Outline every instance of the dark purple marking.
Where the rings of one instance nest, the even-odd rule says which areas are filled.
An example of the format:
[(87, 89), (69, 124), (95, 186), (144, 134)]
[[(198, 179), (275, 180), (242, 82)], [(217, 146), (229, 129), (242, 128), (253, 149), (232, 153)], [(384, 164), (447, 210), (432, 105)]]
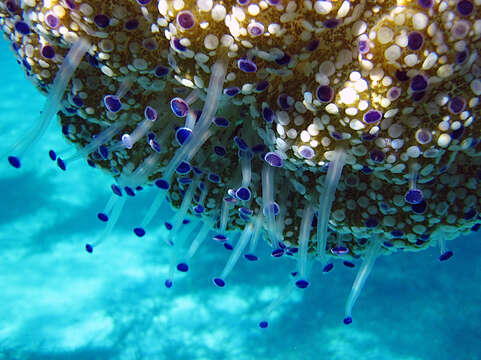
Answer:
[(138, 228), (134, 228), (134, 230), (133, 230), (135, 234), (139, 237), (143, 237), (145, 234), (146, 233), (144, 229), (140, 227), (136, 227)]
[(249, 254), (245, 254), (244, 256), (247, 260), (252, 261), (257, 261), (258, 259), (258, 257), (256, 255), (248, 253)]
[(277, 153), (273, 152), (269, 152), (264, 156), (264, 160), (271, 166), (276, 167), (282, 167), (283, 163), (283, 160)]
[(55, 57), (55, 50), (52, 46), (48, 45), (46, 45), (42, 47), (41, 53), (44, 58), (51, 59)]
[(295, 282), (297, 283), (295, 283), (298, 288), (303, 289), (307, 288), (309, 286), (309, 282), (307, 280), (301, 279), (299, 280)]
[(195, 22), (195, 18), (194, 17), (190, 11), (182, 11), (178, 13), (176, 18), (178, 23), (182, 29), (186, 30), (190, 29), (194, 26)]
[(189, 268), (189, 266), (185, 263), (181, 263), (177, 264), (177, 270), (181, 272), (187, 272)]
[(419, 189), (415, 188), (407, 191), (405, 195), (405, 201), (410, 204), (418, 204), (422, 202), (424, 198), (423, 196), (423, 192)]
[(105, 95), (103, 99), (105, 107), (106, 107), (108, 111), (115, 113), (121, 110), (122, 104), (119, 97), (115, 95)]
[(419, 75), (416, 75), (412, 78), (410, 86), (412, 91), (417, 92), (426, 90), (426, 89), (428, 85), (428, 78), (425, 76), (421, 74), (417, 74)]
[(223, 279), (219, 278), (214, 278), (213, 281), (216, 286), (220, 287), (224, 287), (225, 285), (225, 281)]
[(14, 26), (16, 31), (17, 31), (23, 35), (28, 35), (30, 32), (30, 28), (28, 24), (26, 22), (22, 21), (17, 21)]
[(319, 100), (320, 101), (326, 103), (331, 101), (334, 97), (334, 90), (330, 86), (324, 85), (322, 85), (318, 87), (316, 91), (316, 95)]
[(98, 219), (103, 222), (107, 222), (109, 218), (106, 213), (99, 212), (97, 215)]
[(445, 261), (449, 259), (453, 256), (453, 252), (450, 250), (445, 251), (443, 254), (440, 255), (439, 260), (440, 261)]
[(461, 16), (467, 16), (471, 15), (474, 9), (474, 6), (472, 1), (468, 0), (460, 0), (457, 4), (457, 10)]
[(137, 29), (139, 25), (139, 22), (136, 18), (128, 20), (125, 24), (125, 29), (130, 31), (133, 30)]
[(110, 23), (110, 18), (103, 14), (98, 14), (94, 16), (94, 22), (98, 27), (102, 28), (106, 28)]
[(408, 34), (408, 48), (414, 51), (418, 50), (423, 46), (424, 40), (423, 35), (419, 32), (415, 31)]
[(238, 62), (238, 68), (243, 71), (247, 73), (252, 73), (257, 71), (257, 67), (255, 63), (252, 61), (248, 59), (239, 59)]

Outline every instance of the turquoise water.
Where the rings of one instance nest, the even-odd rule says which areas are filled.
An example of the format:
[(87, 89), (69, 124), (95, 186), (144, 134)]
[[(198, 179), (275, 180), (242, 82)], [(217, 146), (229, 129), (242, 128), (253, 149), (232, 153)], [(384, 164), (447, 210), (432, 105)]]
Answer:
[[(269, 327), (263, 331), (257, 327), (264, 308), (282, 291), (294, 266), (293, 260), (270, 258), (267, 245), (260, 246), (261, 261), (255, 263), (239, 262), (224, 289), (215, 288), (210, 279), (220, 273), (229, 253), (212, 242), (206, 242), (192, 261), (189, 273), (177, 276), (172, 289), (166, 289), (163, 284), (168, 272), (169, 252), (163, 240), (165, 232), (159, 228), (140, 240), (132, 232), (149, 203), (148, 189), (129, 202), (114, 233), (91, 256), (83, 250), (84, 243), (95, 239), (103, 227), (95, 217), (109, 197), (109, 176), (78, 161), (64, 174), (48, 158), (48, 149), (62, 150), (68, 148), (57, 125), (52, 124), (48, 132), (29, 154), (21, 170), (12, 169), (4, 158), (0, 163), (0, 188), (3, 192), (0, 207), (0, 359), (90, 359), (148, 360), (167, 359), (277, 359), (376, 360), (380, 359), (409, 360), (481, 360), (481, 241), (478, 233), (449, 242), (448, 247), (454, 251), (454, 257), (445, 263), (438, 262), (439, 250), (433, 249), (420, 253), (401, 253), (379, 258), (353, 311), (354, 323), (348, 326), (343, 324), (344, 304), (356, 272), (338, 263), (329, 275), (322, 275), (320, 269), (315, 267), (312, 274), (312, 286), (301, 292), (297, 292), (272, 314)], [(0, 72), (3, 80), (0, 89), (0, 154), (30, 127), (45, 100), (25, 78), (3, 40), (0, 46)], [(158, 216), (160, 224), (172, 215), (169, 209), (163, 209)], [(187, 234), (194, 229), (194, 225), (186, 225), (182, 232)]]

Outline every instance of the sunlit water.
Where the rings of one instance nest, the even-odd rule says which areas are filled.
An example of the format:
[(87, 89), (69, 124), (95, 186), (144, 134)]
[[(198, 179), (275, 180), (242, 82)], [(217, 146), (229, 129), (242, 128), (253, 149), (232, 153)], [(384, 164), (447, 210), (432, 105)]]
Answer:
[[(4, 158), (0, 163), (0, 309), (0, 359), (127, 359), (310, 359), (481, 360), (481, 233), (447, 243), (455, 256), (444, 264), (438, 261), (439, 252), (436, 248), (420, 253), (401, 253), (379, 259), (354, 309), (354, 324), (343, 325), (343, 306), (357, 269), (348, 269), (339, 262), (331, 273), (324, 275), (315, 266), (311, 278), (312, 286), (302, 292), (297, 292), (272, 314), (269, 329), (261, 330), (257, 325), (264, 309), (287, 284), (289, 272), (294, 269), (294, 261), (287, 259), (272, 259), (266, 244), (259, 247), (260, 262), (254, 263), (240, 261), (223, 289), (215, 288), (211, 281), (212, 277), (219, 274), (229, 254), (222, 246), (207, 240), (195, 257), (187, 275), (177, 275), (172, 289), (166, 289), (163, 284), (168, 272), (169, 250), (163, 240), (167, 234), (161, 225), (140, 240), (132, 232), (149, 203), (152, 190), (146, 189), (129, 202), (114, 233), (91, 255), (82, 250), (85, 242), (93, 240), (102, 231), (102, 224), (95, 218), (109, 197), (110, 176), (81, 162), (73, 163), (65, 174), (48, 159), (48, 149), (63, 150), (69, 146), (63, 139), (58, 125), (53, 123), (47, 134), (29, 153), (21, 170), (12, 169)], [(0, 106), (1, 154), (31, 125), (45, 100), (25, 78), (4, 40), (0, 44), (0, 71), (2, 76)], [(165, 208), (156, 217), (160, 225), (173, 214)], [(187, 224), (182, 231), (186, 235), (195, 228)]]

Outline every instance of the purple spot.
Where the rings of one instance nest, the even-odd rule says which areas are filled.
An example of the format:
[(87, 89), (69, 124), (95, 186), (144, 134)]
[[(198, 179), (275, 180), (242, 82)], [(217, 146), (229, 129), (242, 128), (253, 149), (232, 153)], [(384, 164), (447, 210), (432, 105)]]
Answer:
[(225, 285), (225, 281), (223, 279), (219, 278), (214, 278), (213, 281), (216, 286), (220, 287), (224, 287)]
[(456, 52), (456, 63), (459, 64), (464, 63), (466, 60), (468, 56), (468, 52), (466, 51)]
[(265, 90), (269, 85), (269, 82), (265, 80), (262, 80), (258, 82), (256, 86), (256, 90), (257, 92), (261, 92)]
[(391, 235), (396, 238), (401, 237), (405, 234), (404, 233), (402, 230), (396, 229), (391, 231)]
[(423, 91), (427, 88), (428, 84), (428, 78), (420, 73), (412, 78), (410, 88), (415, 92), (419, 91)]
[(190, 11), (182, 11), (178, 13), (177, 18), (177, 22), (182, 29), (186, 30), (190, 29), (194, 26), (195, 22), (195, 18), (194, 17)]
[(334, 90), (330, 86), (324, 85), (322, 85), (318, 87), (316, 91), (316, 95), (319, 100), (320, 101), (326, 103), (332, 101), (332, 100), (334, 96)]
[(445, 261), (449, 259), (453, 256), (453, 252), (450, 250), (449, 250), (445, 252), (439, 257), (440, 262), (441, 261)]
[(282, 57), (276, 59), (275, 61), (278, 65), (285, 66), (283, 65), (288, 65), (291, 59), (291, 56), (289, 54), (285, 53), (284, 53)]
[(174, 49), (177, 50), (181, 52), (185, 51), (187, 48), (183, 45), (181, 43), (179, 39), (177, 38), (173, 38), (172, 43)]
[(296, 282), (296, 286), (301, 289), (304, 289), (308, 287), (309, 286), (309, 282), (307, 280), (301, 279), (297, 281)]
[(325, 21), (324, 24), (325, 27), (331, 29), (336, 27), (340, 24), (340, 20), (338, 19), (329, 19)]
[(460, 96), (457, 96), (450, 100), (448, 107), (451, 113), (456, 114), (463, 112), (467, 104), (467, 102), (465, 98)]
[(274, 112), (268, 107), (264, 107), (262, 111), (262, 114), (264, 119), (267, 123), (271, 123), (274, 121), (275, 117)]
[(23, 35), (28, 35), (30, 32), (30, 28), (28, 24), (26, 22), (22, 21), (17, 21), (15, 24), (15, 30), (17, 31)]
[(55, 51), (53, 47), (49, 45), (46, 45), (42, 47), (41, 53), (44, 58), (51, 59), (55, 57)]
[(333, 263), (327, 263), (329, 264), (325, 265), (322, 271), (326, 273), (331, 271), (333, 268), (334, 267)]
[(434, 1), (432, 0), (418, 0), (418, 4), (422, 7), (428, 9), (426, 8), (431, 8), (433, 5)]
[(169, 68), (161, 65), (156, 66), (156, 67), (154, 71), (155, 76), (158, 77), (162, 77), (166, 76), (169, 72)]
[(405, 195), (405, 201), (410, 204), (418, 204), (422, 202), (424, 198), (423, 193), (420, 189), (418, 189), (414, 188), (407, 191)]
[(457, 4), (457, 10), (461, 16), (469, 16), (473, 12), (474, 8), (472, 1), (468, 0), (460, 0)]
[(18, 169), (20, 166), (20, 159), (18, 157), (14, 156), (10, 156), (8, 157), (8, 161), (14, 168)]
[(139, 237), (143, 237), (145, 235), (145, 231), (144, 229), (139, 227), (140, 228), (134, 228), (134, 233)]
[(383, 162), (385, 158), (385, 155), (381, 150), (375, 149), (371, 151), (370, 156), (371, 160), (378, 163), (382, 163)]
[(94, 22), (98, 27), (103, 28), (107, 27), (109, 25), (110, 21), (108, 17), (106, 15), (102, 14), (97, 14), (94, 18)]
[(177, 266), (177, 270), (181, 272), (187, 272), (189, 268), (187, 264), (185, 263), (179, 263)]
[(349, 252), (349, 249), (343, 246), (338, 246), (331, 249), (331, 253), (332, 253), (336, 255), (341, 255), (345, 254)]
[(167, 190), (169, 189), (169, 185), (167, 181), (163, 179), (157, 179), (154, 184), (159, 188), (163, 190)]
[(347, 325), (352, 323), (352, 317), (349, 316), (349, 317), (344, 318), (343, 323)]
[(424, 199), (421, 202), (414, 204), (411, 205), (411, 208), (413, 212), (417, 214), (421, 214), (425, 213), (425, 212), (427, 208), (427, 204)]
[(300, 155), (306, 159), (311, 159), (314, 157), (315, 153), (313, 149), (309, 146), (304, 145), (300, 146), (298, 150)]
[(251, 193), (249, 189), (245, 187), (240, 187), (236, 192), (236, 197), (240, 200), (244, 201), (248, 201), (251, 197)]
[(213, 121), (216, 126), (227, 128), (230, 124), (228, 120), (222, 117), (217, 117), (213, 119)]
[(258, 259), (258, 257), (256, 255), (252, 254), (245, 254), (244, 256), (247, 260), (252, 261), (257, 261)]
[(239, 59), (238, 62), (238, 68), (243, 71), (247, 73), (252, 73), (257, 71), (257, 67), (255, 63), (253, 61), (246, 59)]
[(293, 106), (291, 105), (290, 104), (290, 99), (292, 103), (292, 98), (286, 94), (280, 94), (277, 99), (277, 102), (280, 107), (284, 110), (287, 110)]
[(111, 187), (112, 192), (116, 195), (118, 196), (122, 196), (122, 192), (120, 187), (114, 184), (112, 184)]
[(228, 95), (228, 96), (232, 97), (236, 95), (240, 92), (240, 89), (237, 87), (231, 87), (224, 89), (224, 94)]
[(379, 224), (379, 223), (378, 219), (371, 217), (366, 220), (365, 224), (367, 228), (373, 228), (378, 226)]
[(275, 257), (276, 258), (283, 256), (284, 252), (284, 250), (279, 248), (277, 249), (276, 249), (271, 252), (271, 256)]
[(223, 157), (226, 155), (226, 151), (224, 147), (220, 146), (214, 146), (214, 151), (216, 155)]
[(86, 243), (85, 248), (88, 253), (92, 253), (93, 251), (93, 246), (91, 244), (87, 244)]
[(405, 70), (396, 70), (395, 75), (398, 80), (402, 82), (407, 81), (409, 80), (409, 76), (408, 78), (407, 73)]
[(423, 36), (420, 32), (414, 31), (416, 32), (411, 32), (408, 36), (408, 48), (414, 51), (419, 50), (422, 46), (424, 41)]
[(122, 105), (119, 97), (115, 95), (106, 95), (103, 99), (105, 107), (106, 107), (108, 111), (115, 113), (119, 111), (121, 109)]
[[(268, 326), (268, 322), (266, 321), (262, 321), (259, 323), (259, 327), (264, 329), (265, 328), (269, 327)], [(271, 0), (268, 2), (270, 2), (275, 0)]]
[(136, 18), (128, 20), (125, 24), (125, 29), (128, 30), (133, 30), (137, 29), (139, 25), (139, 22)]
[(355, 267), (355, 264), (349, 261), (343, 261), (343, 263), (346, 267), (353, 268)]
[(310, 42), (307, 47), (307, 50), (310, 51), (314, 51), (319, 47), (320, 41), (317, 39), (311, 41)]
[(382, 114), (380, 111), (376, 110), (370, 110), (364, 114), (363, 121), (368, 124), (372, 124), (377, 122), (381, 120), (382, 116)]
[(170, 101), (170, 106), (173, 113), (178, 117), (186, 117), (189, 110), (189, 106), (182, 98), (176, 97)]
[(283, 163), (283, 160), (277, 153), (273, 152), (269, 152), (264, 156), (264, 160), (271, 166), (276, 167), (282, 167)]

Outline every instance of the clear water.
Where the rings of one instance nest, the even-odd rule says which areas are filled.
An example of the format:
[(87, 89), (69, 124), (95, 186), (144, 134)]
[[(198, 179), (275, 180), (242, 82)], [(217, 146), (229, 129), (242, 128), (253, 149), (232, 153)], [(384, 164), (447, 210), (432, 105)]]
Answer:
[[(332, 272), (324, 276), (317, 267), (313, 269), (311, 287), (295, 294), (273, 313), (268, 329), (262, 330), (257, 326), (264, 308), (281, 291), (294, 264), (290, 259), (271, 259), (266, 245), (260, 247), (261, 260), (257, 263), (240, 262), (229, 277), (225, 289), (214, 288), (211, 278), (219, 274), (230, 253), (209, 240), (198, 252), (187, 275), (178, 275), (172, 289), (166, 289), (163, 284), (168, 272), (168, 250), (162, 239), (166, 234), (160, 227), (140, 240), (132, 232), (149, 203), (149, 192), (145, 191), (129, 202), (119, 224), (108, 240), (91, 256), (82, 249), (86, 241), (92, 241), (103, 228), (95, 216), (108, 199), (109, 176), (80, 162), (73, 164), (65, 174), (48, 159), (48, 150), (68, 148), (57, 125), (53, 125), (43, 139), (28, 155), (21, 170), (12, 169), (4, 158), (0, 163), (0, 301), (0, 359), (103, 359), (151, 359), (248, 359), (471, 360), (481, 360), (481, 241), (478, 233), (447, 243), (455, 257), (441, 264), (436, 249), (418, 253), (401, 253), (379, 259), (354, 309), (354, 323), (348, 326), (342, 324), (344, 303), (356, 272), (338, 263)], [(45, 100), (25, 78), (3, 40), (0, 44), (0, 111), (1, 153), (31, 125)], [(163, 209), (158, 217), (160, 224), (172, 215), (170, 209)], [(187, 225), (182, 233), (192, 231), (191, 225)]]

